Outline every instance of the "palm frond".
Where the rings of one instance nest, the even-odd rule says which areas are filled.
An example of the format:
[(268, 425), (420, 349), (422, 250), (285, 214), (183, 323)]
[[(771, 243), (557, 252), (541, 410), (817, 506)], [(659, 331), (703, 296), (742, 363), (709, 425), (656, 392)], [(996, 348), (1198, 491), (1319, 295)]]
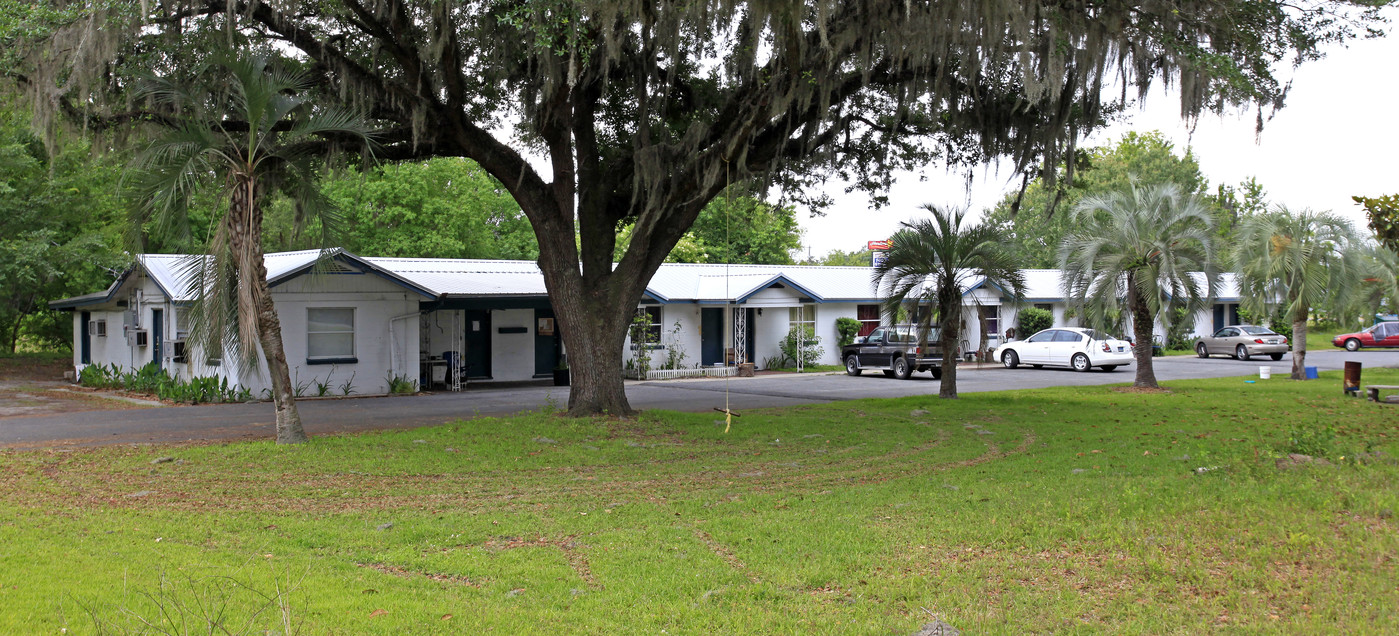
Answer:
[[(1086, 198), (1072, 211), (1080, 230), (1069, 235), (1061, 245), (1059, 256), (1064, 276), (1061, 283), (1071, 306), (1083, 314), (1086, 325), (1115, 332), (1124, 313), (1131, 310), (1134, 302), (1144, 303), (1143, 309), (1168, 326), (1174, 306), (1194, 311), (1208, 306), (1217, 294), (1219, 277), (1212, 216), (1194, 197), (1182, 194), (1174, 184), (1147, 186), (1134, 183), (1128, 189)], [(1136, 298), (1129, 298), (1128, 289), (1136, 290)], [(1203, 281), (1197, 280), (1193, 272), (1202, 272)]]

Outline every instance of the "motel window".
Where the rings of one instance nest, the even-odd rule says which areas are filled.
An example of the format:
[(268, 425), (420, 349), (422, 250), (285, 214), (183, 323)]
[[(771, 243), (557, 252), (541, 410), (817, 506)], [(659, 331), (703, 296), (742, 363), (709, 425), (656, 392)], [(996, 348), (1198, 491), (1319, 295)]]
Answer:
[(862, 324), (857, 336), (867, 336), (875, 330), (880, 324), (880, 315), (879, 306), (875, 304), (869, 304), (867, 305), (857, 305), (857, 319)]
[(192, 308), (185, 306), (176, 306), (174, 310), (174, 324), (177, 340), (186, 338), (190, 331), (190, 321)]
[(814, 330), (815, 324), (815, 305), (801, 305), (803, 306), (789, 308), (789, 322), (791, 326), (804, 325), (810, 327)]
[(1053, 305), (1050, 303), (1034, 303), (1034, 308), (1053, 313)]
[(658, 306), (637, 307), (631, 331), (632, 342), (634, 346), (639, 345), (643, 342), (649, 346), (659, 345), (662, 331), (662, 309)]
[(982, 306), (986, 320), (988, 338), (995, 339), (1000, 335), (999, 306), (992, 305)]
[(354, 344), (355, 316), (353, 308), (307, 308), (307, 363), (354, 362), (355, 350)]

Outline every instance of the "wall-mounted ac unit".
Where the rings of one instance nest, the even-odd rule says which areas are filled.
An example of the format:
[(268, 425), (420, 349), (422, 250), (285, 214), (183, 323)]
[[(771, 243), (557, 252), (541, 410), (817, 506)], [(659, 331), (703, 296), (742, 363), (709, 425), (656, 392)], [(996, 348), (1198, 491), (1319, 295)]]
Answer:
[(148, 331), (141, 329), (132, 329), (127, 332), (128, 342), (128, 346), (139, 347), (145, 347), (149, 345), (149, 335)]
[(173, 344), (173, 351), (172, 362), (177, 363), (188, 363), (186, 343), (183, 341), (175, 341)]
[(97, 320), (88, 322), (88, 333), (90, 336), (101, 337), (106, 337), (107, 333), (106, 324), (106, 320)]

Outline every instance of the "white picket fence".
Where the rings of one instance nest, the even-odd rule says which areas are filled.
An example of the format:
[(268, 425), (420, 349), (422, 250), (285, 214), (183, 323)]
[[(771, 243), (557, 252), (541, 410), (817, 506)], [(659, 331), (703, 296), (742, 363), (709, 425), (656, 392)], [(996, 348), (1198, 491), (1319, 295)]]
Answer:
[(647, 380), (655, 380), (706, 377), (728, 377), (737, 375), (738, 366), (711, 366), (693, 368), (661, 370), (650, 370), (647, 374)]

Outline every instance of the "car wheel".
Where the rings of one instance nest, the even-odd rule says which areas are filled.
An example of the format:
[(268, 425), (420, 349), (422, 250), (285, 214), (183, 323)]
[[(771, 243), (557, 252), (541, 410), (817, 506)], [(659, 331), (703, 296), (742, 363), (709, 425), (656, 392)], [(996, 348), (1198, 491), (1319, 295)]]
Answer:
[(1203, 358), (1208, 358), (1209, 356), (1208, 349), (1205, 344), (1206, 343), (1201, 342), (1196, 344), (1196, 352), (1198, 357)]
[(1071, 365), (1074, 370), (1080, 372), (1085, 372), (1091, 370), (1091, 364), (1088, 358), (1085, 354), (1079, 353), (1072, 356)]
[(1104, 365), (1099, 368), (1105, 372), (1110, 372), (1115, 371), (1118, 367), (1118, 365)]
[(1284, 357), (1284, 353), (1274, 353), (1269, 355), (1273, 361), (1280, 361)]
[(906, 359), (902, 357), (894, 359), (893, 366), (893, 373), (895, 378), (902, 380), (910, 379), (909, 378), (912, 372)]
[(1347, 351), (1354, 352), (1359, 350), (1361, 345), (1360, 340), (1352, 338), (1345, 341), (1344, 347)]
[(941, 380), (942, 376), (942, 371), (941, 367), (932, 367), (930, 370), (932, 376), (934, 380)]
[(1235, 355), (1236, 359), (1244, 361), (1248, 361), (1250, 357), (1246, 347), (1241, 344), (1236, 347)]
[(851, 355), (846, 358), (845, 363), (846, 373), (851, 376), (860, 376), (863, 370), (859, 367), (857, 356)]
[(1019, 366), (1019, 361), (1018, 356), (1014, 350), (1008, 350), (1003, 355), (1002, 361), (1005, 367), (1008, 368), (1013, 369)]

